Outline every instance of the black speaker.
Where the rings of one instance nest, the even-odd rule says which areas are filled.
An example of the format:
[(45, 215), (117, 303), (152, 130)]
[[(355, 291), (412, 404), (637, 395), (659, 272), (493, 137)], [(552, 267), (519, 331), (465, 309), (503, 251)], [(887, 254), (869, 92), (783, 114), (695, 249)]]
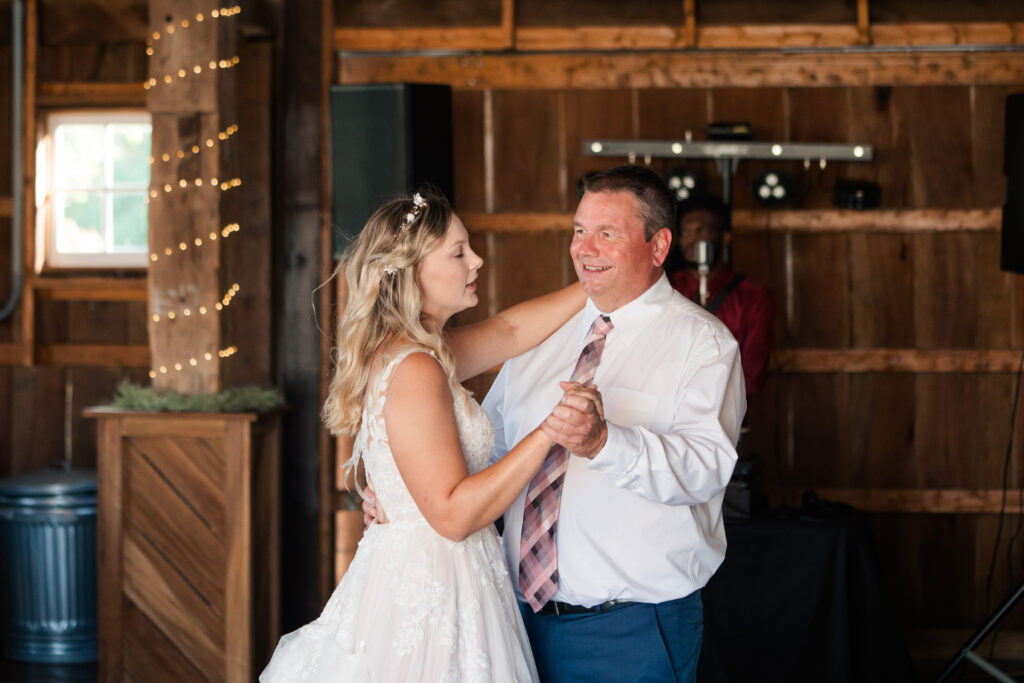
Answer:
[(358, 235), (370, 215), (385, 201), (410, 192), (428, 181), (439, 189), (453, 202), (451, 88), (446, 85), (391, 83), (379, 84), (335, 85), (330, 88), (330, 115), (333, 231), (332, 250), (337, 259), (348, 243)]
[(1024, 274), (1024, 93), (1008, 95), (1006, 100), (1005, 115), (1004, 171), (1006, 183), (1006, 192), (1002, 215), (1001, 270)]

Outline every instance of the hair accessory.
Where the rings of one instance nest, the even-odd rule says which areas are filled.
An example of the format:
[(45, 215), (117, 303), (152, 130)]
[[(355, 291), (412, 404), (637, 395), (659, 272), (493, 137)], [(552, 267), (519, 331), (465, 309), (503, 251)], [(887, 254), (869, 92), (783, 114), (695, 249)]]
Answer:
[(385, 273), (390, 276), (395, 274), (398, 270), (396, 266), (392, 264), (387, 264), (382, 267)]
[(403, 230), (413, 224), (419, 216), (423, 207), (425, 207), (427, 203), (419, 193), (415, 193), (412, 198), (413, 204), (413, 209), (405, 215), (402, 225)]

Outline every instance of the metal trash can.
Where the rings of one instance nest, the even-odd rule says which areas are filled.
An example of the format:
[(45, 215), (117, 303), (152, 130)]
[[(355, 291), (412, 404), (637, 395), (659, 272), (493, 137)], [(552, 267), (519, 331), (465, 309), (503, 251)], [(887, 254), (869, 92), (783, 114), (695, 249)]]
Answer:
[(53, 663), (91, 662), (97, 659), (96, 501), (96, 475), (90, 471), (51, 470), (0, 480), (0, 642), (5, 656), (13, 660)]

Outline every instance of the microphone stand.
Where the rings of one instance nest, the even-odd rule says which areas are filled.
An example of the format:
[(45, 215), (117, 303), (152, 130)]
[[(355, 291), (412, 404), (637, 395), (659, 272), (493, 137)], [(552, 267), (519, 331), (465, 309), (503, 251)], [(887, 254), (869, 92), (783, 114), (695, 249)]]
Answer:
[(699, 290), (700, 304), (702, 307), (706, 307), (708, 296), (708, 282), (709, 266), (707, 263), (703, 263), (698, 266), (699, 278)]
[(708, 279), (711, 265), (714, 260), (714, 244), (705, 240), (695, 242), (692, 246), (693, 252), (693, 261), (697, 266), (699, 277), (699, 299), (701, 307), (706, 307), (708, 296)]

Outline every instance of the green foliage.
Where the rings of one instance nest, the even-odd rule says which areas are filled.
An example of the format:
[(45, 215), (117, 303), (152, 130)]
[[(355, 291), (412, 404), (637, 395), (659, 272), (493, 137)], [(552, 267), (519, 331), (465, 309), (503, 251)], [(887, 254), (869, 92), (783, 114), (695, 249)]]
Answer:
[(119, 385), (111, 406), (119, 409), (152, 412), (213, 412), (222, 413), (245, 412), (265, 412), (284, 405), (284, 396), (278, 388), (264, 389), (256, 387), (240, 387), (227, 389), (215, 394), (183, 395), (173, 391), (158, 393), (151, 387), (145, 387), (125, 381)]

